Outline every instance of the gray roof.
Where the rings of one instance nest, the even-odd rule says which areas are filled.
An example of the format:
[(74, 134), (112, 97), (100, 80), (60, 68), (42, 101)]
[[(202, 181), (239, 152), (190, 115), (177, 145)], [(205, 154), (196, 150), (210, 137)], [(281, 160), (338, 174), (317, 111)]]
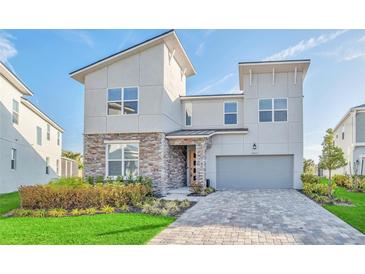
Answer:
[(364, 108), (365, 106), (365, 104), (360, 105), (353, 108)]
[(199, 136), (203, 137), (222, 132), (246, 132), (249, 130), (246, 128), (232, 128), (228, 129), (203, 129), (189, 130), (179, 130), (171, 132), (165, 135), (168, 137), (176, 137), (195, 136)]

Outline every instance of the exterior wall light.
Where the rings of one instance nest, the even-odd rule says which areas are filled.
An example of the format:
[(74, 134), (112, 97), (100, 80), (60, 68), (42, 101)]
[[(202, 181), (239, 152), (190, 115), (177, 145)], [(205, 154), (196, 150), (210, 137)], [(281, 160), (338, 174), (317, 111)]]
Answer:
[(255, 142), (252, 147), (253, 150), (256, 150), (257, 148), (256, 143)]

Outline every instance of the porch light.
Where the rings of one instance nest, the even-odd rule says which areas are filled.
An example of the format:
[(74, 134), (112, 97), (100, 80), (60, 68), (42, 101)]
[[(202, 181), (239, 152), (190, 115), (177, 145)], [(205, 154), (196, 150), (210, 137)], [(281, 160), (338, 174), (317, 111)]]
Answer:
[(253, 150), (256, 150), (257, 147), (255, 142), (252, 147)]

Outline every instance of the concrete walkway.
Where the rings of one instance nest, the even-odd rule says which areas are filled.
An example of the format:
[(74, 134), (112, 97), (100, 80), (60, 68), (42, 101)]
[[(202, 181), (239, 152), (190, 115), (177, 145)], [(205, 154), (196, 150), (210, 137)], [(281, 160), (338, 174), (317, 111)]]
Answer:
[(231, 191), (216, 192), (201, 200), (193, 207), (184, 213), (180, 218), (161, 233), (151, 240), (150, 244), (365, 244), (365, 236), (314, 202), (295, 190), (257, 190), (253, 191)]

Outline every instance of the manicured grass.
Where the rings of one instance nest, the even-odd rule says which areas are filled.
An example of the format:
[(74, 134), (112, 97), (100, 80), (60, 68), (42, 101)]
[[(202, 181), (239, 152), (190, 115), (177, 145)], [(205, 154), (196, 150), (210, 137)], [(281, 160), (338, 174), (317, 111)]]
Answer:
[[(132, 245), (145, 244), (152, 238), (175, 220), (174, 218), (170, 217), (155, 216), (143, 214), (127, 213), (121, 213), (119, 214), (112, 214), (87, 216), (52, 218), (40, 218), (22, 217), (0, 218), (0, 244), (48, 244), (52, 245), (75, 244), (127, 244)], [(1, 215), (19, 206), (19, 198), (18, 193), (8, 193), (0, 196), (0, 209)]]
[(346, 189), (341, 187), (337, 187), (334, 194), (335, 197), (350, 200), (353, 205), (351, 206), (327, 205), (323, 206), (328, 210), (352, 226), (360, 231), (365, 234), (365, 193), (351, 192)]
[(0, 217), (1, 219), (2, 215), (14, 209), (19, 207), (20, 201), (18, 192), (11, 192), (13, 193), (1, 194), (0, 195)]

